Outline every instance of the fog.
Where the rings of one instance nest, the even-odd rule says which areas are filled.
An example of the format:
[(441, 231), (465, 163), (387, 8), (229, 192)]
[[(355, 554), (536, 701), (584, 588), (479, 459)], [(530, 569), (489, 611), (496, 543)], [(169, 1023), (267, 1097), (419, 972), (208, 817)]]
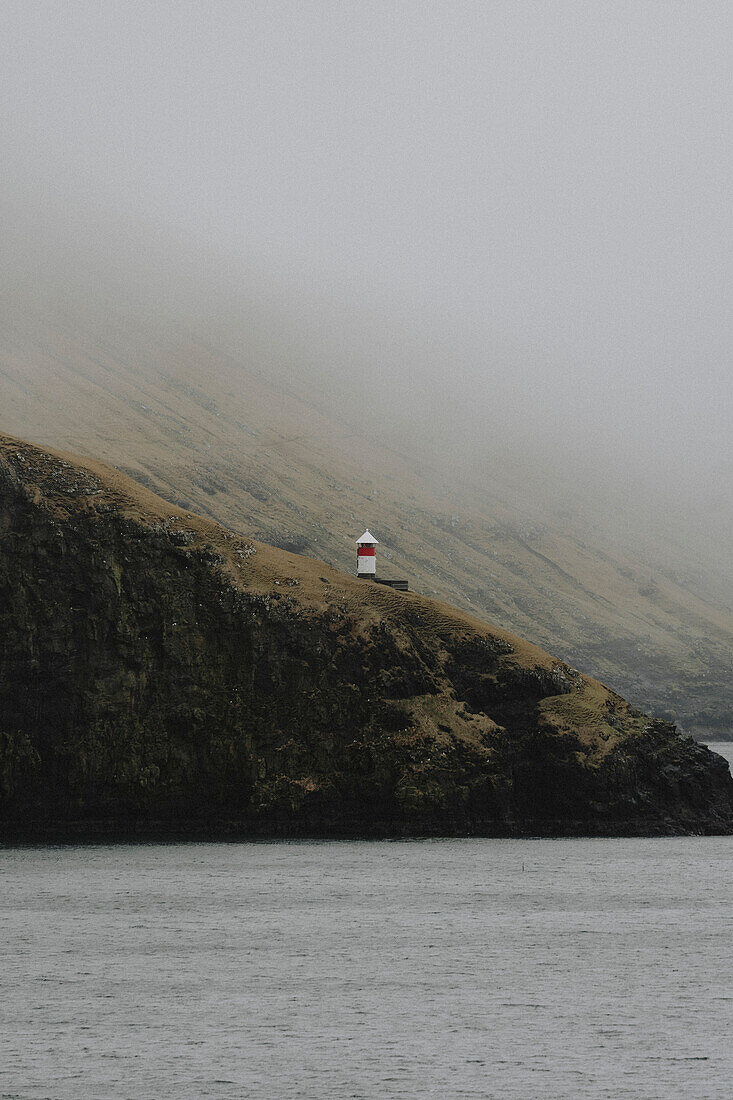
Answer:
[(724, 529), (730, 518), (733, 472), (732, 275), (733, 185), (733, 9), (728, 2), (447, 2), (176, 0), (105, 2), (5, 0), (0, 8), (3, 276), (6, 294), (24, 294), (40, 310), (74, 296), (103, 320), (102, 291), (202, 330), (235, 350), (252, 342), (267, 369), (310, 390), (378, 439), (508, 486), (527, 480), (536, 496), (562, 503), (596, 499), (600, 509), (663, 514), (679, 527)]

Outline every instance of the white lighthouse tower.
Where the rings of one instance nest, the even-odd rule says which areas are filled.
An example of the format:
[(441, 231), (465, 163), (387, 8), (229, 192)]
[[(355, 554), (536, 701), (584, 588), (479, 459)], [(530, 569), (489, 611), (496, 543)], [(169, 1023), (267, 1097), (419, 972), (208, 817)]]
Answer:
[(357, 541), (357, 577), (376, 578), (376, 553), (375, 548), (378, 542), (367, 529), (364, 533)]

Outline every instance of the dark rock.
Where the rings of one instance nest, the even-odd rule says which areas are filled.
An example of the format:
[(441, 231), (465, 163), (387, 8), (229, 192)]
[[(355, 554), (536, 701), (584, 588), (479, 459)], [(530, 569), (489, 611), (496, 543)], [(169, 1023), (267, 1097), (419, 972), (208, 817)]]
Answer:
[[(340, 605), (308, 604), (305, 584), (290, 585), (286, 594), (251, 590), (225, 571), (245, 568), (254, 548), (228, 550), (224, 531), (217, 547), (158, 518), (138, 518), (99, 495), (104, 482), (33, 448), (0, 442), (0, 834), (5, 838), (80, 838), (152, 835), (170, 836), (644, 834), (730, 832), (733, 827), (733, 784), (725, 762), (700, 745), (679, 738), (670, 723), (645, 719), (612, 693), (551, 658), (525, 656), (520, 646), (419, 597), (400, 598), (354, 581), (328, 585)], [(319, 565), (312, 565), (313, 585), (323, 597)]]

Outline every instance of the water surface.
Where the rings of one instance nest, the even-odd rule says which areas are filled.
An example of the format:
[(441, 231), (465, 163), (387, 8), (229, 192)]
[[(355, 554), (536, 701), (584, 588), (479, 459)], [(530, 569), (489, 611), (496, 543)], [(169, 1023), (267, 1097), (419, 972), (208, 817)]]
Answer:
[(733, 838), (496, 840), (201, 844), (13, 848), (0, 851), (0, 1045), (0, 1096), (25, 1098), (382, 1097), (610, 1098), (728, 1100), (731, 1095)]

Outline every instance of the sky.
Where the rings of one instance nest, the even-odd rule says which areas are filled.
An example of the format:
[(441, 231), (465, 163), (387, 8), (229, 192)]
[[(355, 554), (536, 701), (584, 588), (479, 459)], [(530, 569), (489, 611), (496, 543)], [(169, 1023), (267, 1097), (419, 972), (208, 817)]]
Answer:
[(288, 370), (315, 380), (393, 436), (471, 460), (485, 453), (527, 456), (547, 473), (613, 492), (700, 502), (711, 510), (730, 507), (733, 479), (733, 5), (727, 2), (445, 0), (262, 0), (144, 0), (4, 0), (0, 8), (0, 198), (6, 230), (2, 274), (10, 283), (29, 258), (83, 246), (88, 265), (152, 296), (200, 302), (200, 322), (244, 341), (252, 300), (267, 313), (274, 337), (289, 333)]

